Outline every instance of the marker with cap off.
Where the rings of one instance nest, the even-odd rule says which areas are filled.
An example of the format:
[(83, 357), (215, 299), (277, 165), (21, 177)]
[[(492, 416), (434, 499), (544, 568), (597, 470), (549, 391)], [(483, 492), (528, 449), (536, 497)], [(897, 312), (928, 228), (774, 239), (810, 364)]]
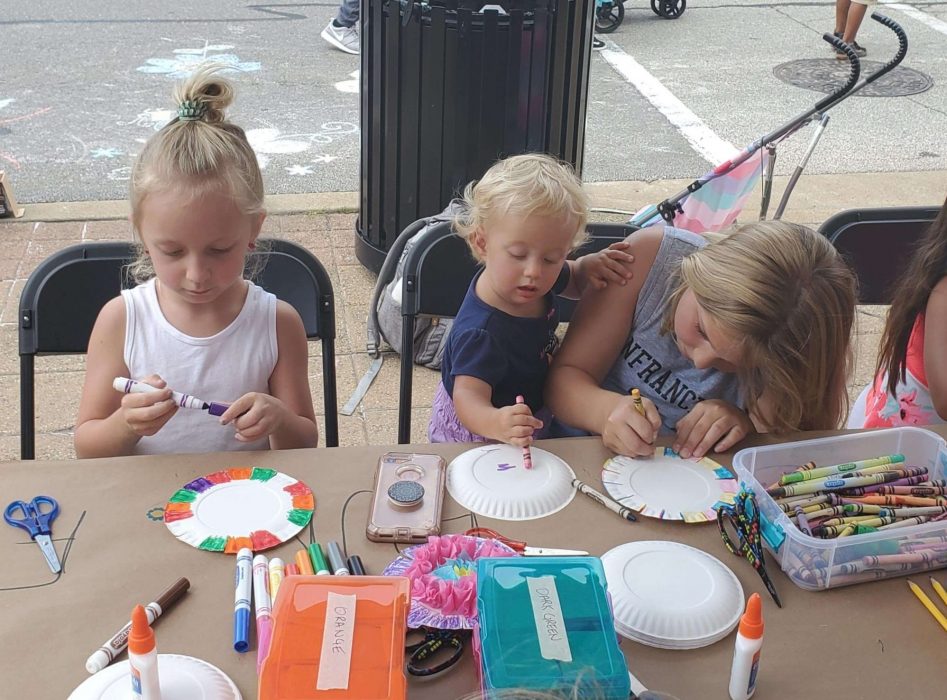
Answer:
[[(210, 415), (221, 416), (229, 408), (229, 404), (214, 402), (207, 402), (199, 398), (171, 390), (172, 398), (179, 407), (191, 409), (206, 410)], [(148, 384), (124, 377), (116, 377), (113, 381), (113, 388), (117, 391), (124, 393), (150, 393), (162, 390)]]

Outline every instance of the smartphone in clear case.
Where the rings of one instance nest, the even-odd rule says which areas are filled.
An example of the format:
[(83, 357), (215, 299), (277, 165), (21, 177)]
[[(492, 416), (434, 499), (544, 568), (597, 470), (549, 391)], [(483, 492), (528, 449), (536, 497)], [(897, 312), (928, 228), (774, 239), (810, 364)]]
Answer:
[(375, 477), (374, 494), (366, 533), (369, 540), (377, 542), (393, 542), (410, 544), (426, 542), (428, 537), (440, 534), (444, 487), (445, 461), (439, 455), (389, 452), (380, 458)]

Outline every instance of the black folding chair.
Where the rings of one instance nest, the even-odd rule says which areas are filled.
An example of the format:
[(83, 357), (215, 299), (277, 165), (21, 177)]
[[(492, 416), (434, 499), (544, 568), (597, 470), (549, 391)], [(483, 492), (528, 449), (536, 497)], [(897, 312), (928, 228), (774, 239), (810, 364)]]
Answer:
[(859, 285), (859, 301), (863, 304), (889, 304), (892, 285), (901, 273), (905, 264), (919, 240), (940, 211), (940, 206), (928, 207), (903, 207), (854, 209), (841, 212), (831, 217), (823, 223), (819, 230), (844, 256), (856, 274)]
[[(21, 459), (35, 459), (35, 428), (34, 359), (36, 355), (86, 354), (92, 329), (102, 307), (123, 289), (134, 285), (124, 272), (134, 256), (131, 244), (122, 242), (93, 242), (68, 247), (54, 254), (39, 264), (27, 281), (20, 298), (19, 327), (21, 429)], [(312, 254), (300, 246), (286, 241), (268, 239), (259, 251), (249, 256), (264, 256), (265, 262), (257, 283), (295, 308), (302, 318), (308, 340), (319, 339), (322, 343), (326, 446), (338, 446), (337, 396), (335, 362), (335, 323), (333, 290), (326, 270)]]
[[(421, 233), (405, 260), (403, 283), (402, 306), (403, 323), (400, 374), (398, 430), (398, 444), (410, 443), (411, 410), (413, 375), (413, 342), (416, 317), (421, 316), (451, 318), (456, 315), (478, 267), (470, 252), (467, 242), (453, 232), (450, 222), (441, 222)], [(625, 224), (597, 224), (588, 226), (590, 238), (572, 257), (576, 257), (601, 250), (614, 242), (622, 240), (637, 229)], [(564, 322), (570, 319), (576, 303), (564, 299), (561, 308), (561, 317)]]

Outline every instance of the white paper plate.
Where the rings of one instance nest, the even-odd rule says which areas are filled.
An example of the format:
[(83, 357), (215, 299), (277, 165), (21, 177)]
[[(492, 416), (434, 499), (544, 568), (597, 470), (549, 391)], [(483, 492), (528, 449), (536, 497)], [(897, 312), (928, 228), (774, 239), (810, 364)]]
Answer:
[(169, 530), (180, 540), (201, 549), (235, 554), (243, 546), (257, 552), (276, 546), (292, 538), (310, 521), (314, 507), (314, 496), (306, 484), (275, 470), (259, 468), (231, 468), (194, 479), (173, 494), (165, 507), (164, 520)]
[(602, 480), (604, 487), (615, 500), (646, 516), (667, 520), (681, 520), (694, 523), (716, 520), (715, 507), (721, 503), (732, 504), (739, 487), (731, 472), (718, 463), (706, 457), (699, 460), (682, 458), (670, 448), (657, 447), (652, 458), (637, 459), (621, 456), (608, 460), (603, 467)]
[(546, 451), (535, 448), (531, 449), (533, 469), (524, 469), (522, 449), (502, 444), (492, 444), (469, 450), (453, 460), (447, 469), (447, 488), (451, 496), (460, 504), (474, 513), (495, 519), (515, 521), (536, 519), (555, 513), (570, 503), (576, 493), (571, 484), (576, 475), (562, 459)]
[[(158, 654), (158, 671), (162, 700), (243, 700), (240, 691), (230, 678), (215, 666), (194, 657), (172, 654)], [(128, 660), (111, 665), (86, 680), (71, 693), (67, 700), (127, 700), (131, 695), (131, 684)]]
[(743, 589), (733, 572), (718, 559), (698, 549), (674, 542), (660, 541), (644, 541), (625, 544), (608, 551), (601, 557), (612, 602), (617, 631), (622, 635), (645, 644), (662, 648), (690, 649), (708, 645), (726, 636), (737, 624), (744, 608)]

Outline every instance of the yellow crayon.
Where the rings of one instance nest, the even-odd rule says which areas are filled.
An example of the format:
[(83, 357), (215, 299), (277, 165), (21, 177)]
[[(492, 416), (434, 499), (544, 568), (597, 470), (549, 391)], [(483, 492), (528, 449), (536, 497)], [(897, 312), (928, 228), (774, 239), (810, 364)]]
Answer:
[(921, 602), (924, 606), (943, 628), (947, 632), (947, 619), (923, 591), (922, 589), (910, 580), (907, 580), (908, 584), (914, 594)]
[(631, 395), (633, 402), (635, 408), (637, 412), (643, 416), (647, 415), (646, 414), (641, 397), (639, 389), (633, 388), (631, 391)]
[(947, 605), (947, 592), (941, 584), (937, 580), (930, 576), (930, 581), (934, 589), (938, 594), (942, 601)]

